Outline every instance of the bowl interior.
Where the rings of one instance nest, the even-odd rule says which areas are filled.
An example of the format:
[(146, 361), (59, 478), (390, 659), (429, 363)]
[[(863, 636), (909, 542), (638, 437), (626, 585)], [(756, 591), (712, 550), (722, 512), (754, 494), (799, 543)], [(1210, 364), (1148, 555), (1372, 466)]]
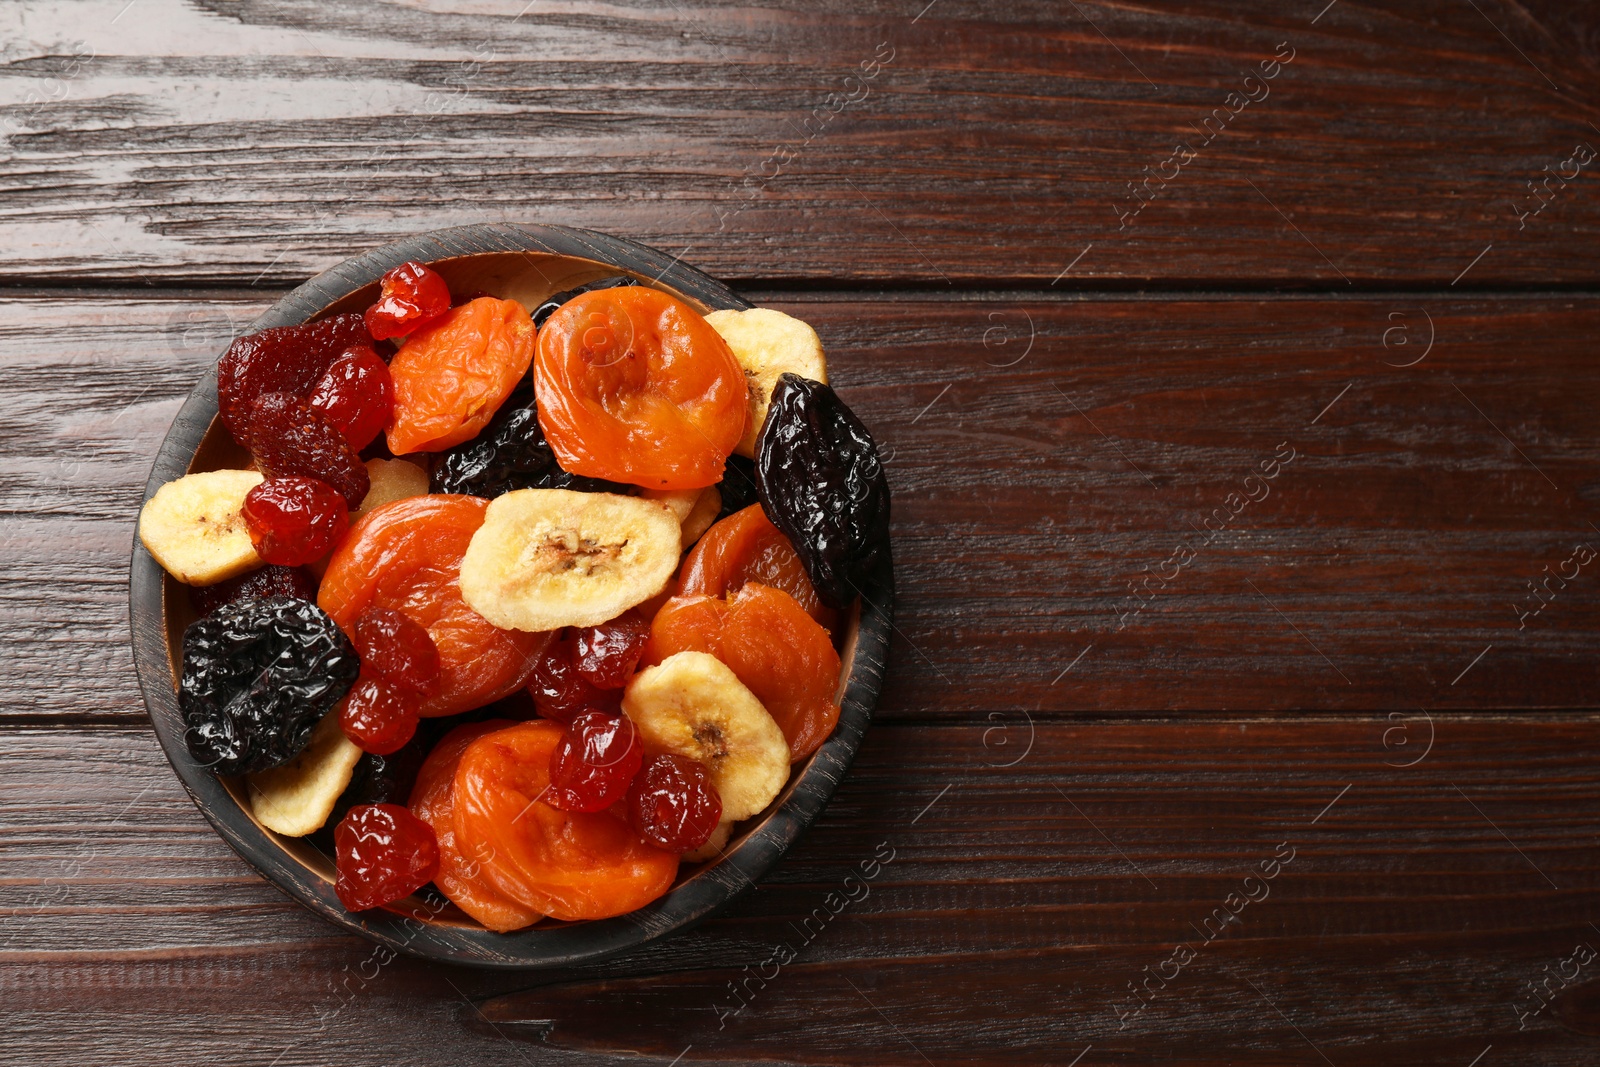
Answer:
[[(284, 891), (334, 922), (411, 955), (484, 965), (526, 967), (564, 965), (612, 955), (698, 921), (718, 909), (767, 870), (822, 808), (855, 752), (876, 700), (886, 648), (892, 579), (888, 565), (850, 614), (841, 645), (840, 724), (829, 742), (794, 769), (786, 788), (766, 811), (743, 823), (719, 859), (682, 867), (672, 891), (643, 909), (619, 918), (569, 924), (548, 920), (509, 935), (487, 931), (452, 905), (418, 896), (369, 913), (344, 912), (332, 890), (333, 862), (308, 839), (283, 837), (263, 827), (252, 815), (242, 779), (215, 777), (188, 754), (175, 694), (183, 630), (196, 618), (186, 587), (162, 572), (135, 539), (132, 599), (136, 660), (154, 726), (171, 762), (203, 813), (241, 855)], [(249, 328), (292, 324), (367, 307), (376, 299), (381, 274), (410, 258), (430, 263), (458, 296), (491, 295), (533, 307), (554, 293), (605, 277), (626, 273), (703, 311), (751, 306), (714, 280), (651, 249), (606, 236), (556, 228), (472, 227), (414, 238), (348, 261), (294, 291)], [(217, 419), (214, 375), (208, 375), (187, 401), (161, 450), (145, 498), (166, 481), (187, 472), (246, 466), (250, 458)]]

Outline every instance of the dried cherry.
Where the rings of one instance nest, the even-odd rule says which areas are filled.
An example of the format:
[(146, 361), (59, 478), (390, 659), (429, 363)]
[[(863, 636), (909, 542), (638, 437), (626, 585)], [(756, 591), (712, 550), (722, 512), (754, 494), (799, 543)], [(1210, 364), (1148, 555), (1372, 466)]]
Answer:
[(288, 393), (271, 393), (257, 398), (252, 406), (246, 444), (262, 468), (271, 476), (297, 475), (323, 480), (344, 496), (348, 509), (352, 511), (359, 507), (370, 486), (369, 474), (365, 464), (340, 431)]
[(380, 283), (380, 299), (365, 311), (365, 324), (375, 339), (386, 339), (407, 334), (447, 311), (451, 305), (451, 296), (445, 279), (425, 265), (414, 261), (408, 261), (384, 274)]
[(577, 667), (577, 634), (569, 629), (550, 642), (537, 659), (527, 686), (527, 690), (541, 716), (565, 724), (584, 711), (597, 710), (620, 714), (620, 692), (616, 690), (603, 690), (592, 683)]
[(568, 725), (561, 741), (552, 754), (550, 769), (550, 790), (545, 799), (554, 809), (584, 813), (602, 811), (626, 796), (630, 784), (642, 764), (642, 751), (635, 728), (629, 719), (600, 712), (586, 712), (578, 716)]
[(299, 567), (286, 567), (269, 564), (238, 577), (210, 586), (188, 588), (191, 602), (197, 614), (202, 617), (212, 613), (222, 606), (247, 597), (288, 597), (314, 602), (316, 598), (316, 581), (309, 572)]
[(540, 327), (562, 305), (584, 293), (597, 290), (628, 286), (638, 284), (636, 280), (629, 276), (613, 276), (578, 286), (572, 289), (555, 293), (535, 307), (532, 312), (532, 320), (536, 327)]
[(366, 608), (352, 626), (352, 636), (363, 666), (381, 676), (388, 684), (428, 695), (437, 689), (440, 670), (439, 649), (426, 629), (401, 612), (377, 605)]
[(667, 851), (681, 854), (698, 848), (708, 840), (721, 819), (722, 803), (704, 763), (683, 755), (663, 753), (653, 756), (643, 764), (627, 794), (629, 817), (634, 828), (645, 840)]
[(335, 829), (336, 894), (347, 909), (358, 912), (390, 903), (412, 894), (432, 880), (439, 871), (439, 850), (433, 829), (403, 806), (388, 803), (359, 806), (349, 811)]
[(596, 688), (611, 690), (624, 688), (633, 674), (650, 633), (649, 623), (635, 612), (631, 610), (603, 624), (578, 629), (576, 634), (575, 663), (579, 674)]
[(222, 775), (267, 769), (289, 761), (307, 746), (314, 725), (343, 697), (357, 677), (359, 664), (354, 647), (331, 617), (309, 601), (282, 597), (241, 599), (218, 608), (212, 615), (191, 624), (184, 632), (179, 702), (187, 727), (185, 740), (195, 758)]
[(281, 476), (266, 479), (252, 488), (244, 498), (242, 512), (255, 550), (267, 563), (287, 567), (295, 567), (310, 563), (327, 554), (349, 528), (348, 508), (344, 497), (322, 480), (297, 476)]
[(307, 399), (307, 406), (318, 413), (345, 436), (353, 449), (360, 451), (375, 440), (390, 418), (393, 400), (392, 382), (387, 365), (370, 346), (355, 346), (341, 354), (314, 385)]
[(762, 506), (772, 523), (787, 536), (802, 560), (817, 594), (828, 604), (842, 610), (854, 600), (889, 551), (890, 498), (886, 477), (870, 432), (829, 386), (786, 372), (774, 388), (768, 414), (757, 441), (757, 480)]
[(381, 755), (393, 753), (405, 746), (416, 733), (419, 721), (417, 695), (389, 684), (382, 678), (365, 675), (358, 679), (339, 708), (339, 724), (347, 738), (365, 752)]
[(350, 312), (305, 325), (269, 328), (234, 340), (217, 364), (218, 413), (235, 439), (248, 448), (252, 405), (257, 398), (272, 393), (285, 393), (297, 401), (303, 401), (340, 353), (355, 345), (370, 345), (373, 340), (360, 315)]
[(518, 388), (479, 436), (444, 453), (434, 466), (430, 487), (432, 492), (470, 495), (491, 499), (511, 491), (529, 488), (558, 488), (589, 492), (631, 493), (634, 487), (571, 474), (561, 469), (544, 436), (530, 389)]

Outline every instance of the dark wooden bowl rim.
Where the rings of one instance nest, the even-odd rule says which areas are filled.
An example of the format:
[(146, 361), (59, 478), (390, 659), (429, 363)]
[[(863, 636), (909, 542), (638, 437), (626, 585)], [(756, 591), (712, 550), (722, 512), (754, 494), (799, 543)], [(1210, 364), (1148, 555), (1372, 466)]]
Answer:
[[(152, 724), (170, 762), (200, 811), (230, 846), (274, 885), (327, 920), (399, 952), (433, 960), (500, 968), (546, 968), (593, 962), (690, 927), (718, 911), (765, 874), (824, 808), (846, 771), (867, 729), (882, 681), (891, 625), (892, 567), (887, 560), (859, 605), (858, 624), (847, 634), (843, 655), (848, 672), (838, 728), (826, 743), (792, 775), (786, 790), (721, 858), (688, 874), (664, 897), (628, 915), (605, 920), (538, 927), (508, 934), (380, 910), (352, 915), (339, 904), (331, 883), (289, 852), (279, 838), (259, 826), (224, 783), (189, 755), (177, 701), (165, 595), (169, 586), (163, 571), (135, 537), (131, 565), (130, 609), (136, 668)], [(384, 273), (408, 259), (431, 263), (487, 254), (532, 253), (587, 260), (607, 273), (625, 272), (701, 307), (743, 309), (752, 305), (711, 277), (653, 249), (619, 238), (568, 227), (500, 224), (463, 227), (414, 236), (349, 259), (296, 288), (253, 323), (250, 331), (310, 321), (376, 284)], [(218, 412), (214, 368), (191, 392), (163, 442), (146, 487), (146, 501), (163, 484), (187, 473)]]

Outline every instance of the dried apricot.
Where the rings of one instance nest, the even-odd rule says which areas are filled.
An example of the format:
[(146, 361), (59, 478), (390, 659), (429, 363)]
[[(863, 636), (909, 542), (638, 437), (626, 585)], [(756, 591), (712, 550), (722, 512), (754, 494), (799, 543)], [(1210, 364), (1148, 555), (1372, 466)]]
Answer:
[(387, 431), (388, 446), (394, 455), (442, 450), (473, 438), (487, 425), (529, 367), (534, 351), (535, 331), (527, 310), (516, 301), (482, 297), (451, 310), (412, 333), (388, 365), (393, 385), (393, 412)]
[(727, 458), (743, 434), (748, 415), (745, 377), (727, 344), (696, 311), (673, 297), (643, 285), (585, 292), (560, 306), (539, 329), (534, 375), (540, 423), (561, 467), (573, 473), (660, 489), (699, 488), (717, 483)]
[(841, 664), (827, 631), (809, 615), (793, 597), (780, 590), (752, 581), (744, 584), (726, 600), (700, 595), (680, 595), (669, 600), (655, 616), (640, 665), (653, 666), (682, 651), (705, 652), (723, 661), (762, 704), (784, 733), (793, 762), (809, 756), (834, 730), (840, 710), (834, 700)]
[(666, 601), (653, 618), (650, 635), (646, 642), (640, 661), (640, 668), (658, 665), (671, 655), (684, 651), (700, 651), (722, 659), (722, 635), (728, 608), (726, 601), (713, 596), (680, 594)]
[(541, 720), (523, 723), (481, 737), (466, 748), (456, 772), (453, 796), (457, 848), (468, 854), (481, 848), (485, 878), (503, 895), (525, 907), (565, 921), (605, 918), (633, 911), (666, 893), (676, 874), (679, 857), (649, 845), (611, 810), (593, 813), (560, 811), (539, 799), (550, 786), (550, 759), (565, 735), (562, 726)]
[(752, 580), (782, 590), (790, 595), (831, 634), (836, 628), (839, 615), (819, 599), (800, 559), (789, 540), (772, 524), (759, 505), (751, 505), (714, 524), (688, 554), (680, 571), (679, 593), (724, 597)]
[(410, 795), (409, 810), (434, 829), (441, 863), (433, 884), (451, 901), (489, 930), (504, 932), (527, 927), (543, 916), (538, 912), (515, 903), (496, 891), (483, 875), (480, 858), (464, 854), (456, 845), (453, 796), (454, 778), (463, 752), (478, 738), (513, 724), (502, 719), (459, 726), (438, 741), (419, 771)]
[(361, 518), (333, 553), (319, 591), (318, 604), (348, 633), (353, 633), (359, 617), (372, 605), (399, 611), (427, 630), (439, 652), (440, 666), (437, 687), (419, 708), (422, 717), (450, 715), (480, 707), (510, 694), (525, 683), (550, 635), (498, 629), (466, 605), (459, 593), (459, 566), (474, 532), (481, 526), (488, 501), (454, 494), (410, 497), (384, 505)]
[(809, 756), (834, 730), (841, 710), (834, 701), (842, 663), (826, 631), (810, 617), (794, 598), (779, 590), (750, 581), (732, 596), (722, 634), (722, 658), (777, 722), (790, 746), (792, 762)]

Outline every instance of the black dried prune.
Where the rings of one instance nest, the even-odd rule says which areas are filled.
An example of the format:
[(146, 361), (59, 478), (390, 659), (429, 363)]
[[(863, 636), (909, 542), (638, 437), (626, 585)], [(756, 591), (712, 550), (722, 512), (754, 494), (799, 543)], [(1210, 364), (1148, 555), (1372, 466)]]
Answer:
[(759, 498), (756, 479), (754, 461), (736, 454), (728, 456), (722, 479), (717, 485), (721, 501), (721, 507), (717, 519), (722, 519), (757, 502)]
[(563, 304), (582, 294), (590, 291), (634, 285), (638, 284), (637, 280), (629, 276), (613, 276), (578, 286), (570, 290), (555, 293), (534, 308), (531, 315), (535, 328), (541, 327), (546, 319)]
[(518, 390), (477, 437), (444, 453), (435, 465), (430, 480), (430, 492), (470, 495), (490, 499), (514, 490), (530, 488), (559, 488), (590, 492), (631, 493), (631, 487), (568, 473), (560, 468), (540, 426), (531, 390)]
[(852, 602), (888, 551), (890, 500), (887, 482), (873, 439), (864, 425), (828, 386), (787, 372), (774, 388), (771, 404), (757, 441), (757, 481), (763, 512), (791, 541), (821, 599), (842, 610)]
[(343, 697), (357, 677), (360, 663), (351, 641), (326, 613), (309, 601), (285, 597), (260, 597), (234, 601), (190, 625), (184, 632), (179, 704), (187, 726), (186, 741), (195, 758), (221, 775), (265, 770), (289, 761), (306, 747), (315, 724)]
[(222, 606), (245, 598), (279, 596), (311, 601), (316, 600), (316, 581), (304, 567), (287, 567), (268, 564), (246, 574), (211, 586), (189, 588), (190, 598), (197, 614), (202, 617), (209, 615)]

